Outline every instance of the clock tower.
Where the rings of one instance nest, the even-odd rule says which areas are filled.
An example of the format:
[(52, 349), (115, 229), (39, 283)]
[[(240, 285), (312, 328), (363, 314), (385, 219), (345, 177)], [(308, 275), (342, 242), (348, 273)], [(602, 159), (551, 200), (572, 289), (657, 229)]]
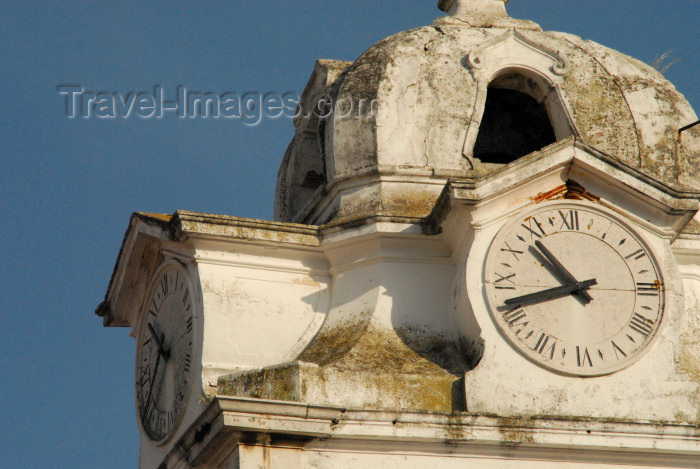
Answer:
[[(318, 60), (299, 104), (295, 135), (281, 163), (275, 197), (275, 222), (180, 211), (170, 215), (136, 213), (131, 218), (104, 301), (96, 310), (106, 326), (130, 327), (137, 346), (135, 361), (135, 406), (141, 437), (140, 468), (423, 468), (698, 467), (700, 448), (700, 124), (689, 104), (660, 73), (631, 57), (570, 34), (543, 31), (536, 23), (509, 17), (504, 0), (440, 0), (438, 7), (448, 14), (427, 26), (397, 34), (375, 44), (354, 62)], [(322, 117), (313, 112), (322, 100), (331, 107)]]

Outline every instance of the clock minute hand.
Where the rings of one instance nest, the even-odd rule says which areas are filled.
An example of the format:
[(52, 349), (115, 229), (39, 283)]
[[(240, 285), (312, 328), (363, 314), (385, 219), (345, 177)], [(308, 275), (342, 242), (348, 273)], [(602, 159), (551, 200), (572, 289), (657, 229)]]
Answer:
[(544, 301), (565, 296), (571, 293), (585, 290), (598, 283), (596, 279), (591, 279), (580, 282), (571, 283), (561, 286), (508, 299), (504, 301), (504, 305), (511, 305)]
[[(573, 276), (561, 263), (541, 241), (537, 240), (535, 242), (536, 246), (551, 264), (555, 271), (562, 279), (568, 283), (576, 283), (577, 281)], [(584, 289), (579, 291), (574, 291), (573, 294), (577, 296), (586, 304), (590, 303), (592, 301), (592, 297)]]
[(153, 376), (149, 378), (151, 379), (151, 384), (146, 402), (147, 402), (147, 406), (152, 404), (152, 397), (153, 389), (155, 385), (155, 380), (156, 380), (161, 357), (160, 352), (159, 353), (156, 359), (156, 363), (154, 367)]

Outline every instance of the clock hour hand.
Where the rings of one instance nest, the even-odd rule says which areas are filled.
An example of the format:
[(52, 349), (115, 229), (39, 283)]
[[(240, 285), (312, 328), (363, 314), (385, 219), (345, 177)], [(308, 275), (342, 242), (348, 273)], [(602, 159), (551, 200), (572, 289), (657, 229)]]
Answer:
[(557, 287), (508, 299), (504, 301), (504, 305), (521, 305), (525, 303), (531, 303), (544, 301), (562, 297), (572, 293), (585, 290), (598, 283), (596, 279), (591, 279), (586, 281), (571, 283), (558, 287)]
[(163, 356), (164, 360), (167, 362), (171, 354), (165, 349), (163, 345), (164, 335), (161, 337), (159, 337), (151, 323), (149, 322), (147, 326), (150, 332), (158, 347), (158, 354)]
[[(560, 276), (560, 279), (567, 283), (576, 283), (577, 281), (573, 276), (549, 250), (541, 241), (537, 240), (535, 242), (536, 246), (549, 262), (553, 269), (556, 275)], [(589, 303), (593, 300), (589, 293), (584, 290), (573, 291), (573, 295), (577, 296), (582, 301), (584, 305)]]

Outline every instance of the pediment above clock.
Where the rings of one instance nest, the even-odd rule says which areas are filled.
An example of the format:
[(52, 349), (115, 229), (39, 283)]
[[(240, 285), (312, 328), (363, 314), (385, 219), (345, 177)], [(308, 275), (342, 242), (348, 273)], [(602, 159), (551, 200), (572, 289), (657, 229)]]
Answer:
[[(95, 311), (97, 315), (103, 317), (104, 326), (117, 327), (134, 327), (149, 281), (163, 260), (163, 251), (169, 248), (174, 252), (182, 251), (184, 247), (173, 241), (172, 234), (170, 227), (171, 216), (160, 214), (133, 213), (119, 253), (105, 298)], [(185, 253), (179, 253), (178, 257), (183, 257)]]
[[(571, 199), (590, 200), (617, 211), (662, 238), (675, 239), (697, 212), (700, 192), (681, 192), (659, 183), (631, 167), (625, 166), (610, 156), (573, 137), (558, 142), (507, 165), (481, 179), (452, 179), (442, 197), (451, 199), (450, 205), (478, 206), (472, 215), (476, 224), (489, 222), (493, 217), (504, 217), (528, 204), (557, 199)], [(434, 219), (439, 220), (441, 212), (446, 217), (445, 201), (442, 201), (433, 215)]]
[[(117, 327), (133, 327), (135, 323), (150, 280), (157, 269), (166, 259), (176, 260), (182, 264), (196, 264), (202, 260), (215, 263), (224, 261), (207, 257), (216, 252), (243, 251), (257, 258), (262, 267), (285, 262), (294, 257), (290, 252), (298, 253), (300, 248), (310, 252), (319, 246), (318, 227), (184, 211), (177, 211), (171, 215), (136, 212), (132, 215), (121, 247), (104, 300), (94, 312), (103, 318), (104, 326)], [(283, 260), (269, 260), (266, 252), (273, 245)], [(318, 261), (304, 260), (314, 267)], [(284, 267), (293, 270), (298, 262), (293, 261), (294, 266)]]

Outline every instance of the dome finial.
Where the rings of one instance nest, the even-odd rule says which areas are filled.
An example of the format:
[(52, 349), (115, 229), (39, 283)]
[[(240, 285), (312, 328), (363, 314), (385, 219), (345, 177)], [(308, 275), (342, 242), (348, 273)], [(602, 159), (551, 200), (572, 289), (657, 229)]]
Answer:
[(451, 15), (457, 17), (481, 16), (502, 17), (508, 17), (505, 7), (509, 0), (439, 0), (438, 5), (439, 9), (446, 12)]

